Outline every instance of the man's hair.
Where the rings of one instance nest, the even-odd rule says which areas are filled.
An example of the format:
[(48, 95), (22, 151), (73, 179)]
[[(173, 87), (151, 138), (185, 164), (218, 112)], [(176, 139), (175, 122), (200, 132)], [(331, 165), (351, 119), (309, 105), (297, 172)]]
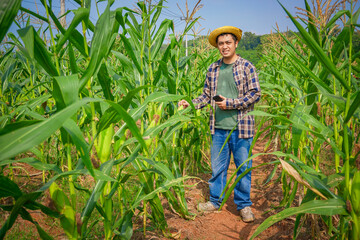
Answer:
[(234, 34), (230, 33), (223, 33), (219, 35), (218, 35), (216, 39), (216, 43), (218, 43), (218, 39), (220, 36), (231, 35), (235, 43), (237, 43), (235, 42), (239, 40), (237, 38)]

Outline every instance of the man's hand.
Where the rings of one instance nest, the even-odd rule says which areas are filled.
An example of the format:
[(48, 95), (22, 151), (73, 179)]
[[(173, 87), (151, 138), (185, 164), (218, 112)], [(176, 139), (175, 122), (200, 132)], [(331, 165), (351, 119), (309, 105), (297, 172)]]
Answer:
[(226, 98), (221, 95), (218, 95), (224, 100), (216, 102), (215, 102), (221, 110), (226, 110)]
[(183, 106), (184, 108), (184, 109), (188, 107), (189, 105), (189, 103), (185, 100), (180, 100), (182, 101), (178, 102), (178, 107), (179, 107)]

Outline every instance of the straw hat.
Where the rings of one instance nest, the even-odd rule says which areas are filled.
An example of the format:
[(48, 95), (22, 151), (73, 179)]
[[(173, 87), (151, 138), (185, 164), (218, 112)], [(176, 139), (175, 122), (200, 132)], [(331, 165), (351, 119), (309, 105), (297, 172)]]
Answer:
[(212, 31), (209, 36), (209, 42), (212, 46), (217, 47), (217, 45), (216, 40), (219, 35), (223, 33), (231, 33), (235, 35), (239, 42), (242, 36), (242, 30), (238, 28), (231, 26), (224, 26), (219, 28), (218, 28)]

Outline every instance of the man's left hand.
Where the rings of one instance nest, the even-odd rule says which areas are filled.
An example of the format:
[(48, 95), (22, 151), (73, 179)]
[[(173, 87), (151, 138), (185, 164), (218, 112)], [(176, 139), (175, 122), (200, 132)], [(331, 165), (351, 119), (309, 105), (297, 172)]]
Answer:
[(221, 95), (218, 95), (224, 100), (217, 102), (215, 102), (221, 110), (226, 110), (226, 98)]

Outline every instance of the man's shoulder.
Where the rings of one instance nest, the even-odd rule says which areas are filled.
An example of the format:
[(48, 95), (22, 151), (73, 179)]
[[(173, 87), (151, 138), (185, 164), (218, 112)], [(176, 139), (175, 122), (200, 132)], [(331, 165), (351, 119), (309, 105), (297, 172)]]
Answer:
[(254, 68), (254, 65), (250, 61), (239, 56), (240, 57), (236, 60), (236, 64), (239, 65), (243, 66), (248, 67)]
[(220, 66), (221, 60), (220, 58), (219, 60), (218, 60), (210, 65), (208, 69), (209, 69), (210, 72), (214, 71), (215, 68), (219, 66)]
[(222, 59), (218, 59), (218, 60), (214, 62), (209, 66), (219, 66), (221, 63)]

